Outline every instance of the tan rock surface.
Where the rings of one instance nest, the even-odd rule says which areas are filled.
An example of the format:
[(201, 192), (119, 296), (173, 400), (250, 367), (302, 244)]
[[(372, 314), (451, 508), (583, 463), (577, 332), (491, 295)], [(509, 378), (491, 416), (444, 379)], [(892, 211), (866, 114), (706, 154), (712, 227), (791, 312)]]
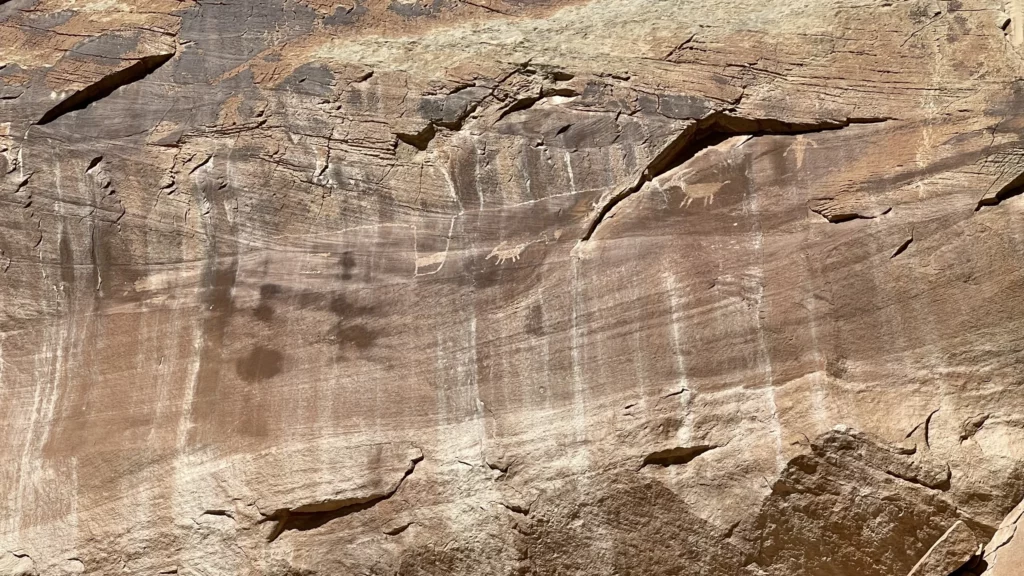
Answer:
[(0, 575), (125, 574), (671, 574), (789, 576), (903, 575), (942, 555), (952, 528), (989, 544), (960, 571), (1014, 574), (1024, 466), (1024, 3), (993, 0), (802, 1), (358, 0), (0, 0), (0, 487)]
[(908, 576), (944, 576), (952, 574), (978, 556), (981, 549), (980, 545), (972, 530), (962, 521), (958, 520), (929, 550), (926, 554), (914, 567)]

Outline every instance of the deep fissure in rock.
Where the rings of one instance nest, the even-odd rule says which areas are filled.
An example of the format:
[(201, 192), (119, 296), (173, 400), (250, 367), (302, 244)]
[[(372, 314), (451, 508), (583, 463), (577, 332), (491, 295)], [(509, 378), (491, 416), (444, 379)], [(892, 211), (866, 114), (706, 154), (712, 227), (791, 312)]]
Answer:
[(913, 235), (906, 240), (891, 254), (890, 259), (895, 258), (900, 255), (907, 250), (914, 240)]
[(677, 447), (654, 452), (646, 456), (642, 463), (641, 468), (648, 466), (660, 466), (665, 467), (684, 464), (688, 463), (703, 454), (719, 447), (718, 445), (696, 445), (698, 446)]
[(393, 489), (388, 491), (384, 494), (360, 498), (351, 498), (301, 506), (288, 509), (280, 509), (265, 517), (260, 522), (276, 521), (277, 523), (267, 539), (268, 542), (273, 542), (286, 530), (306, 531), (320, 527), (333, 520), (366, 510), (392, 497), (400, 488), (404, 482), (414, 471), (417, 464), (423, 460), (423, 456), (419, 456), (411, 460), (409, 467)]
[(1020, 195), (1024, 192), (1024, 173), (1022, 173), (998, 191), (994, 196), (986, 198), (982, 198), (977, 204), (975, 208), (975, 213), (985, 207), (995, 206), (1010, 198)]
[(35, 124), (42, 125), (48, 124), (69, 113), (84, 109), (90, 105), (110, 95), (121, 87), (134, 83), (144, 78), (159, 68), (173, 57), (175, 53), (168, 53), (140, 58), (137, 62), (123, 69), (108, 75), (71, 95), (46, 112)]
[(684, 130), (648, 163), (635, 183), (616, 194), (604, 204), (581, 240), (585, 242), (590, 240), (600, 225), (619, 203), (640, 190), (644, 184), (662, 174), (687, 162), (704, 149), (717, 145), (734, 136), (749, 136), (754, 137), (778, 135), (793, 135), (838, 130), (854, 124), (868, 124), (885, 122), (890, 118), (849, 118), (845, 120), (825, 120), (813, 123), (787, 122), (775, 119), (753, 119), (736, 116), (726, 110), (711, 114), (693, 123)]
[(949, 478), (939, 484), (931, 484), (924, 481), (919, 478), (913, 476), (900, 474), (890, 470), (885, 470), (885, 473), (892, 477), (933, 490), (943, 491), (947, 491), (951, 488)]

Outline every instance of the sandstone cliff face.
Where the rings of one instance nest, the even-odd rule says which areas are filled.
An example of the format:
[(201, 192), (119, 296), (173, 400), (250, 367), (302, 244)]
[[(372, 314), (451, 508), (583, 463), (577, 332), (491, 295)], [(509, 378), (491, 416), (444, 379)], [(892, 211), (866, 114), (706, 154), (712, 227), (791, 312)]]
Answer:
[(1024, 272), (1024, 4), (1018, 0), (590, 0), (0, 0), (0, 570), (2, 576), (69, 574), (293, 575), (336, 574), (701, 575), (798, 576), (1019, 574), (1024, 544)]

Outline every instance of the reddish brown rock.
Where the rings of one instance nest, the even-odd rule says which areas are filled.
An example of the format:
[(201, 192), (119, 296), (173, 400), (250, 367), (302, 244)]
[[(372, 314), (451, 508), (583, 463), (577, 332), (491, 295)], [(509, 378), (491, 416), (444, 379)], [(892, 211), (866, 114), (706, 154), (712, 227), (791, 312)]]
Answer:
[(1014, 509), (1024, 498), (1024, 287), (1023, 6), (1015, 0), (769, 1), (391, 0), (8, 0), (0, 5), (0, 399), (0, 574), (657, 574), (835, 576), (908, 574), (923, 562), (939, 573), (967, 554), (965, 530), (987, 546), (958, 570), (1012, 574)]

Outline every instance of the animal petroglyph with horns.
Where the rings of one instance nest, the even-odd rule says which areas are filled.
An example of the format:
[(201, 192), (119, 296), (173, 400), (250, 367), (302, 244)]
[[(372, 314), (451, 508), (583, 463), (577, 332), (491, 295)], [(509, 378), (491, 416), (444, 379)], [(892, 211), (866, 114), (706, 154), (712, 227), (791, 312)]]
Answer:
[(683, 197), (679, 204), (681, 208), (689, 207), (694, 200), (700, 199), (704, 207), (713, 204), (715, 195), (733, 180), (725, 178), (739, 157), (734, 151), (751, 137), (747, 136), (737, 136), (726, 140), (716, 145), (707, 147), (696, 154), (685, 163), (655, 178), (653, 182), (662, 192), (672, 195), (681, 194)]

